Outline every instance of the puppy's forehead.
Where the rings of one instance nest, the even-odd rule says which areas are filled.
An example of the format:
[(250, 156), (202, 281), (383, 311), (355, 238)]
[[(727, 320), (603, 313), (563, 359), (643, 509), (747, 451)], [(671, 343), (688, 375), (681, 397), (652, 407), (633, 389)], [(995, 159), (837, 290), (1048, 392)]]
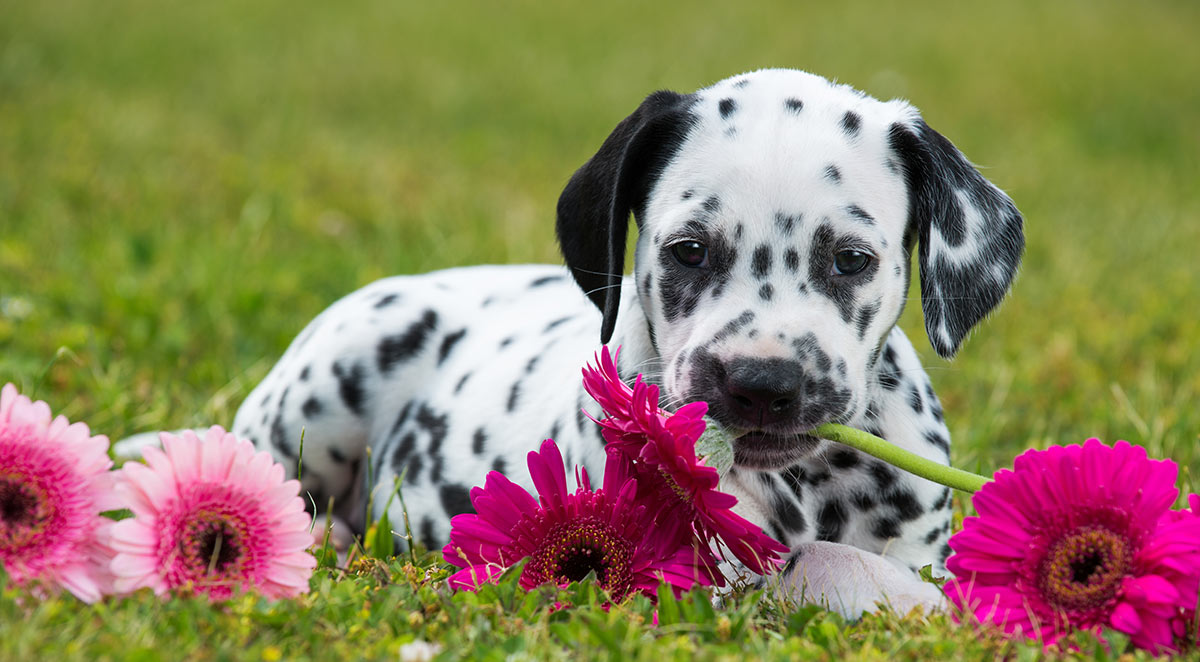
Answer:
[(648, 218), (663, 214), (669, 219), (691, 200), (738, 208), (741, 213), (792, 213), (808, 211), (825, 214), (850, 205), (866, 209), (874, 218), (902, 224), (906, 197), (903, 174), (888, 140), (893, 124), (909, 124), (918, 117), (916, 109), (901, 100), (882, 102), (845, 85), (835, 84), (817, 75), (791, 70), (763, 70), (727, 79), (697, 92), (692, 111), (694, 120), (687, 137), (657, 183), (648, 206)]

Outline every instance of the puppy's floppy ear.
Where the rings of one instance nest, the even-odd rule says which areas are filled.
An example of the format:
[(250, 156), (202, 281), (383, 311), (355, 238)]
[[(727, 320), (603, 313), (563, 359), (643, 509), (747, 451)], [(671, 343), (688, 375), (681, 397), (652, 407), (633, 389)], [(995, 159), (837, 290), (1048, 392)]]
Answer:
[(684, 140), (694, 120), (689, 111), (695, 97), (660, 90), (648, 96), (638, 109), (618, 124), (596, 154), (572, 176), (558, 200), (556, 229), (562, 253), (577, 283), (603, 314), (601, 341), (606, 344), (611, 338), (615, 325), (623, 275), (629, 215), (632, 210), (640, 226), (648, 195), (662, 171)]
[(903, 164), (909, 193), (908, 248), (918, 240), (922, 303), (927, 333), (933, 348), (944, 358), (953, 358), (966, 334), (1003, 299), (1015, 275), (1024, 247), (1023, 218), (1010, 198), (978, 173), (956, 146), (917, 117), (913, 122), (892, 124), (889, 142)]

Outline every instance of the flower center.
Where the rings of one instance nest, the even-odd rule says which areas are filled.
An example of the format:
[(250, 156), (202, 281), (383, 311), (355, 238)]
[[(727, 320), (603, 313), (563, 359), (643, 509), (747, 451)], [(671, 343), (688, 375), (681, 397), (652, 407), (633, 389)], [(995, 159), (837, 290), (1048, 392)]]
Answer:
[(550, 531), (542, 543), (533, 553), (526, 570), (541, 582), (551, 581), (558, 584), (581, 580), (594, 570), (600, 585), (610, 593), (614, 601), (620, 601), (633, 588), (630, 563), (632, 555), (629, 542), (618, 536), (612, 527), (595, 517), (587, 517), (562, 523)]
[(678, 496), (680, 500), (686, 503), (690, 503), (691, 499), (690, 495), (662, 466), (659, 466), (659, 472), (668, 487)]
[(225, 574), (236, 567), (242, 558), (237, 532), (228, 520), (218, 515), (209, 513), (198, 513), (194, 521), (190, 523), (187, 530), (180, 541), (180, 551), (193, 570), (201, 570), (203, 574)]
[(53, 514), (53, 509), (39, 493), (35, 487), (19, 477), (7, 476), (0, 476), (0, 545), (7, 547), (17, 547), (28, 543), (43, 527)]
[(1129, 568), (1131, 557), (1129, 541), (1106, 527), (1091, 525), (1077, 528), (1055, 542), (1042, 562), (1039, 574), (1044, 597), (1051, 605), (1064, 609), (1079, 610), (1099, 607), (1114, 599)]

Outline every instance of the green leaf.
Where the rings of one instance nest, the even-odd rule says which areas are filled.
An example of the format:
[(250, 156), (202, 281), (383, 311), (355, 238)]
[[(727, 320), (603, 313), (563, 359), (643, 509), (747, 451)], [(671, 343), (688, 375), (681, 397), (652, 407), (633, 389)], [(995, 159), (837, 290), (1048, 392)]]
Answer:
[(373, 530), (373, 535), (370, 544), (370, 555), (381, 559), (387, 559), (394, 555), (395, 551), (394, 537), (392, 533), (387, 510), (385, 509), (376, 524)]
[(724, 477), (732, 467), (734, 462), (733, 437), (711, 417), (705, 416), (704, 420), (706, 427), (694, 446), (697, 456), (705, 458), (706, 465), (716, 469), (720, 476)]
[(658, 621), (660, 626), (676, 624), (680, 622), (680, 612), (679, 603), (676, 599), (672, 588), (667, 583), (663, 582), (659, 584), (657, 591), (658, 597)]

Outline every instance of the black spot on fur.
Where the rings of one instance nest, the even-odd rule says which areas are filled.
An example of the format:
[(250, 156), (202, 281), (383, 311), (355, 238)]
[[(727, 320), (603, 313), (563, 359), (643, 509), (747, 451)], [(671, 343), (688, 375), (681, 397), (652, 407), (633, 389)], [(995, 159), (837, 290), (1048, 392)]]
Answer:
[(405, 484), (414, 484), (419, 481), (424, 464), (424, 459), (422, 455), (416, 453), (409, 461), (406, 466), (405, 480)]
[(481, 455), (484, 451), (487, 438), (486, 432), (483, 428), (479, 428), (474, 433), (472, 441), (472, 450), (475, 455)]
[(942, 526), (938, 526), (928, 532), (923, 540), (924, 544), (928, 546), (933, 544), (943, 533), (944, 529)]
[(801, 533), (807, 529), (807, 523), (802, 513), (798, 507), (793, 501), (782, 494), (777, 494), (773, 502), (773, 511), (778, 517), (778, 521), (785, 530), (794, 533)]
[(567, 322), (571, 321), (574, 317), (568, 316), (551, 321), (544, 329), (542, 333), (548, 333), (559, 326)]
[(799, 254), (795, 248), (788, 248), (784, 254), (784, 264), (789, 273), (797, 273), (799, 266)]
[(873, 462), (870, 467), (870, 472), (875, 481), (877, 486), (881, 492), (886, 490), (892, 486), (896, 480), (896, 472), (883, 462)]
[(760, 244), (754, 251), (752, 255), (751, 268), (752, 273), (756, 278), (761, 279), (765, 278), (771, 270), (772, 260), (771, 250), (769, 246), (765, 244)]
[(733, 83), (733, 87), (738, 88), (744, 88), (749, 84), (750, 80), (749, 78), (743, 78), (738, 80)]
[(864, 340), (870, 325), (879, 311), (881, 306), (880, 302), (876, 302), (862, 306), (858, 311), (855, 317), (855, 323), (859, 339)]
[(835, 467), (841, 469), (847, 469), (856, 466), (860, 460), (859, 454), (853, 450), (845, 449), (839, 449), (829, 455), (829, 461)]
[(912, 382), (909, 386), (908, 403), (913, 412), (919, 414), (924, 411), (924, 401), (916, 384)]
[(949, 506), (951, 501), (951, 491), (949, 487), (944, 488), (940, 497), (931, 507), (931, 511), (935, 511), (940, 510)]
[(872, 226), (876, 224), (874, 217), (857, 205), (850, 205), (845, 210), (848, 215), (856, 219), (861, 221), (867, 225)]
[(499, 344), (499, 348), (503, 349), (507, 347), (515, 341), (515, 336), (510, 336), (501, 340)]
[(389, 373), (396, 365), (413, 357), (421, 350), (428, 336), (435, 329), (437, 322), (437, 313), (431, 309), (427, 309), (419, 320), (415, 322), (401, 334), (386, 336), (382, 339), (377, 347), (376, 357), (379, 370), (385, 374)]
[[(754, 319), (754, 311), (744, 311), (737, 317), (732, 319), (725, 324), (713, 337), (713, 342), (720, 342), (741, 330), (743, 326), (750, 324)], [(678, 360), (681, 366), (684, 361), (681, 355)]]
[(841, 540), (842, 530), (847, 518), (847, 514), (842, 503), (837, 500), (830, 500), (823, 504), (818, 514), (817, 535), (818, 540), (837, 542)]
[[(416, 440), (415, 433), (409, 432), (401, 439), (399, 443), (392, 451), (391, 463), (393, 470), (397, 475), (401, 474), (407, 464), (407, 460), (412, 454), (416, 445)], [(406, 474), (406, 479), (412, 477)]]
[(398, 433), (401, 428), (407, 420), (412, 407), (413, 402), (409, 400), (401, 410), (391, 429), (390, 435), (393, 436)]
[(720, 208), (720, 199), (714, 195), (707, 198), (702, 204), (704, 211), (711, 213), (717, 212)]
[(887, 493), (884, 497), (884, 502), (896, 509), (897, 517), (903, 522), (910, 521), (920, 516), (925, 512), (913, 493), (907, 490), (896, 490), (898, 491)]
[(373, 306), (376, 309), (380, 309), (388, 306), (398, 301), (400, 295), (393, 293), (392, 294), (388, 294), (380, 298)]
[(464, 328), (458, 331), (446, 335), (443, 340), (439, 349), (438, 360), (438, 365), (442, 364), (456, 345), (465, 335), (467, 330)]
[(494, 459), (492, 466), (492, 470), (502, 474), (506, 472), (507, 467), (506, 462), (503, 457), (498, 457)]
[(939, 431), (930, 430), (925, 432), (925, 437), (926, 441), (935, 447), (945, 452), (949, 452), (949, 442)]
[(452, 517), (459, 514), (475, 512), (470, 500), (468, 488), (462, 485), (456, 484), (447, 484), (440, 487), (439, 491), (439, 495), (442, 506), (448, 516)]
[(794, 98), (787, 98), (784, 103), (787, 110), (794, 113), (799, 113), (803, 109), (804, 105), (800, 99)]
[(339, 361), (332, 364), (332, 372), (339, 384), (339, 394), (344, 404), (350, 411), (359, 416), (363, 415), (364, 400), (366, 395), (363, 385), (365, 370), (361, 364), (355, 363), (347, 368)]
[(520, 393), (521, 382), (517, 381), (512, 384), (506, 406), (506, 411), (511, 413), (515, 411)]
[(807, 479), (805, 470), (799, 465), (794, 465), (783, 470), (782, 477), (784, 484), (788, 486), (799, 503), (803, 503), (803, 484)]
[(862, 117), (852, 111), (847, 111), (843, 116), (841, 120), (841, 125), (844, 132), (848, 135), (852, 137), (857, 135), (861, 129)]
[(731, 114), (737, 110), (737, 104), (732, 98), (725, 98), (719, 102), (718, 107), (720, 114), (723, 119), (727, 119)]
[(855, 492), (851, 498), (852, 502), (856, 508), (864, 512), (873, 509), (876, 505), (876, 501), (874, 496), (867, 492)]
[(554, 276), (549, 276), (539, 277), (530, 283), (529, 288), (535, 288), (564, 280), (565, 277), (560, 275), (556, 275)]
[(302, 370), (298, 378), (302, 381), (307, 381), (309, 378), (311, 370), (311, 365), (306, 365)]
[(764, 301), (771, 301), (773, 294), (773, 288), (770, 283), (766, 283), (760, 287), (759, 292), (759, 297)]
[(793, 232), (795, 227), (799, 220), (797, 217), (784, 214), (781, 212), (777, 212), (775, 216), (775, 222), (778, 229), (785, 235), (790, 236)]
[(872, 533), (875, 537), (882, 539), (887, 539), (896, 538), (900, 536), (899, 523), (896, 519), (890, 518), (881, 518), (875, 522)]
[(461, 377), (454, 388), (454, 392), (456, 395), (459, 394), (472, 374), (471, 372), (467, 372)]
[(348, 459), (340, 449), (336, 447), (328, 447), (328, 454), (333, 462), (337, 464), (345, 464)]
[(690, 189), (683, 191), (681, 198), (683, 200), (687, 200), (694, 196), (694, 191)]
[(840, 171), (836, 166), (831, 164), (824, 169), (824, 177), (834, 183), (839, 183), (843, 180)]
[(438, 546), (438, 541), (435, 534), (433, 518), (426, 516), (422, 518), (420, 528), (420, 543), (428, 550), (435, 550)]
[(312, 418), (320, 414), (322, 410), (322, 406), (319, 400), (310, 396), (303, 404), (301, 408), (302, 413), (305, 418)]

